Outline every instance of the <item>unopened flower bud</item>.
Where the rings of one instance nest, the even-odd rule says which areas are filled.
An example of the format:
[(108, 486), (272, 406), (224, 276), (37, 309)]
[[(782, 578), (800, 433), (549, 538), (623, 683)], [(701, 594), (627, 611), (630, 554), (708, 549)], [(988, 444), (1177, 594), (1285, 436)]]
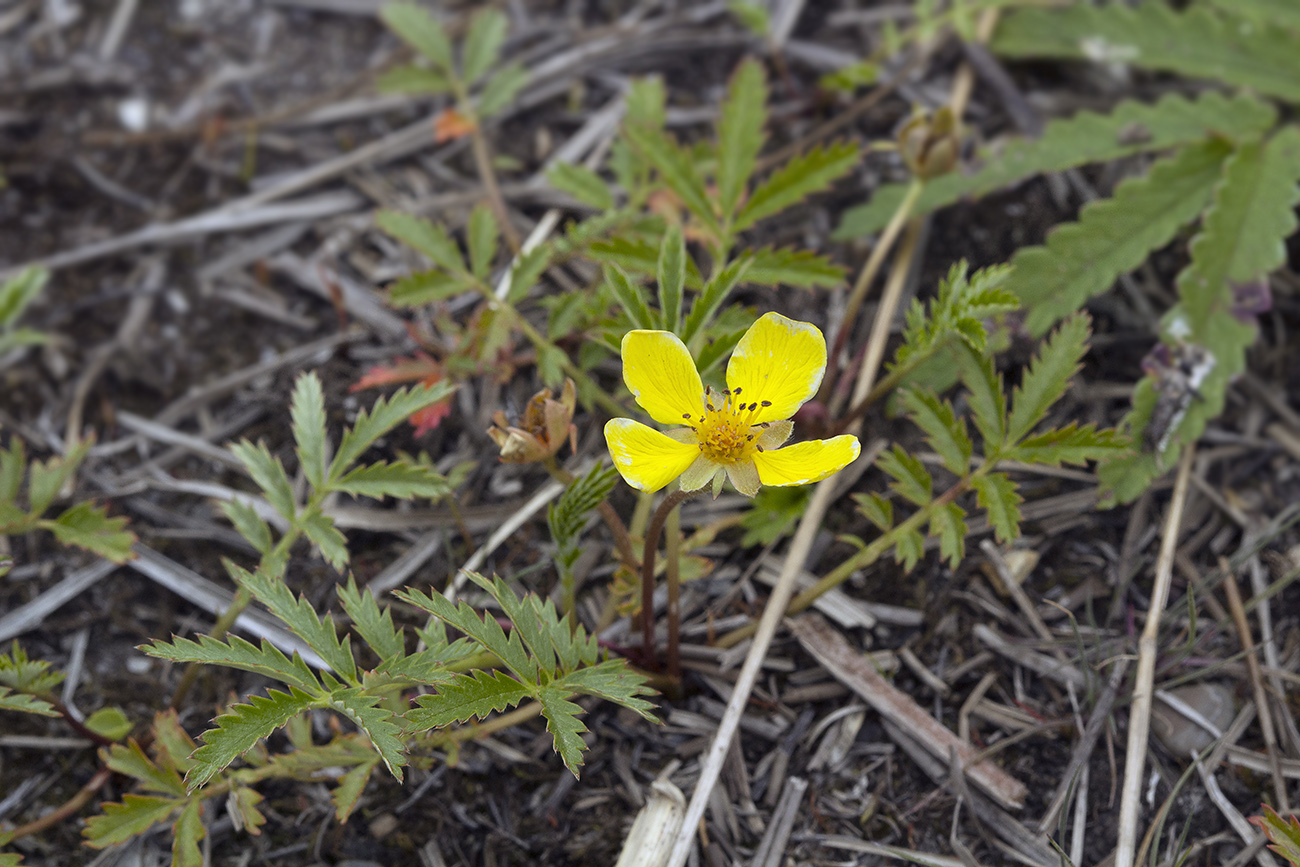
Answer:
[(571, 423), (576, 407), (576, 389), (572, 379), (567, 379), (558, 400), (553, 398), (551, 389), (542, 389), (530, 399), (517, 426), (511, 426), (501, 411), (494, 413), (494, 424), (487, 432), (500, 449), (500, 459), (505, 462), (526, 463), (541, 461), (555, 455), (566, 440), (576, 449), (576, 427)]
[(918, 113), (900, 130), (898, 137), (898, 147), (903, 160), (916, 177), (925, 180), (944, 174), (952, 170), (956, 164), (960, 149), (960, 139), (955, 116), (945, 105), (930, 115)]

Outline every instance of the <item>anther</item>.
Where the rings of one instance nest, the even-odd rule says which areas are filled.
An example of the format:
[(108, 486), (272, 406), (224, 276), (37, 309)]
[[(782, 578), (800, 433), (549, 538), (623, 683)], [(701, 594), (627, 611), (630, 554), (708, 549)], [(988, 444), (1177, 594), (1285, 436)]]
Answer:
[[(752, 411), (758, 407), (758, 403), (751, 403), (749, 406), (749, 410)], [(765, 401), (764, 404), (766, 406), (770, 406), (770, 402)]]
[(733, 393), (737, 395), (741, 394), (742, 391), (742, 387), (738, 387), (733, 390)]
[(691, 418), (691, 414), (687, 413), (683, 413), (682, 418), (685, 420), (690, 420)]
[(768, 407), (773, 406), (771, 402), (766, 400), (761, 402), (762, 407)]
[(756, 447), (757, 451), (762, 452), (764, 451), (764, 449), (761, 445), (757, 445)]

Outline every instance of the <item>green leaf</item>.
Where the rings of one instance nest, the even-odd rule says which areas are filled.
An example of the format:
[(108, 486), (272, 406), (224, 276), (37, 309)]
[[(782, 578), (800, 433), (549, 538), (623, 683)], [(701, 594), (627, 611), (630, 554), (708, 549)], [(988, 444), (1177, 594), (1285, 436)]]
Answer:
[(365, 496), (377, 499), (388, 497), (409, 499), (415, 497), (437, 499), (447, 495), (451, 489), (446, 479), (429, 466), (413, 464), (401, 461), (390, 463), (382, 462), (357, 468), (330, 485), (330, 489), (358, 496)]
[(888, 532), (894, 526), (894, 519), (892, 502), (876, 492), (862, 494), (853, 494), (852, 497), (857, 504), (859, 512), (883, 532)]
[(230, 633), (224, 642), (200, 634), (197, 643), (188, 639), (174, 636), (170, 645), (156, 638), (153, 644), (141, 646), (141, 650), (148, 655), (177, 662), (190, 662), (219, 665), (260, 674), (300, 688), (308, 692), (318, 691), (321, 687), (316, 676), (296, 652), (291, 660), (263, 638), (259, 647), (236, 635)]
[(325, 457), (326, 417), (322, 388), (319, 378), (313, 373), (304, 373), (298, 377), (292, 398), (291, 407), (292, 428), (300, 467), (313, 489), (320, 490), (323, 485), (325, 469)]
[(64, 457), (55, 457), (43, 462), (34, 462), (30, 465), (28, 490), (29, 508), (32, 515), (43, 514), (66, 484), (73, 478), (78, 467), (86, 455), (91, 444), (89, 440), (79, 441)]
[(449, 71), (453, 68), (451, 45), (443, 26), (424, 9), (411, 3), (390, 3), (380, 9), (380, 18), (397, 36), (410, 45), (442, 69)]
[(443, 301), (474, 289), (478, 286), (478, 282), (469, 275), (451, 274), (435, 270), (411, 273), (397, 281), (389, 287), (389, 302), (396, 307), (416, 307), (438, 301)]
[(1164, 3), (1148, 2), (1129, 7), (1122, 4), (1099, 6), (1076, 4), (1057, 9), (1021, 8), (1009, 11), (1001, 20), (990, 47), (997, 53), (1013, 58), (1044, 57), (1127, 63), (1147, 69), (1173, 72), (1196, 78), (1211, 79), (1300, 103), (1300, 52), (1296, 51), (1295, 34), (1264, 20), (1252, 24), (1221, 14), (1201, 3), (1179, 12)]
[(579, 202), (602, 212), (614, 207), (615, 202), (614, 197), (609, 187), (597, 173), (584, 167), (565, 162), (557, 162), (546, 171), (546, 178), (553, 187), (569, 195)]
[(658, 76), (633, 79), (627, 93), (625, 118), (627, 123), (662, 129), (666, 121), (666, 91), (662, 77)]
[(499, 577), (490, 580), (470, 572), (470, 577), (493, 596), (513, 625), (511, 640), (518, 638), (531, 654), (532, 665), (542, 678), (549, 678), (574, 669), (583, 663), (594, 664), (598, 654), (598, 646), (595, 638), (571, 627), (568, 619), (559, 617), (554, 605), (549, 599), (544, 601), (532, 593), (521, 600)]
[(854, 168), (859, 160), (859, 148), (851, 142), (839, 142), (824, 146), (820, 146), (792, 159), (756, 187), (735, 218), (734, 230), (739, 232), (794, 205), (808, 196), (822, 191)]
[[(598, 262), (616, 264), (628, 272), (650, 277), (657, 276), (659, 254), (661, 247), (641, 237), (630, 237), (626, 234), (594, 242), (589, 247), (589, 255)], [(703, 279), (694, 261), (688, 255), (685, 259), (686, 272), (685, 287), (698, 290), (703, 287)]]
[(731, 79), (727, 96), (722, 105), (718, 131), (718, 162), (717, 177), (719, 204), (723, 214), (729, 215), (735, 212), (748, 182), (756, 167), (758, 155), (766, 138), (763, 128), (767, 118), (766, 106), (768, 90), (762, 65), (752, 59), (745, 59), (740, 65)]
[(438, 685), (436, 694), (416, 697), (419, 707), (409, 711), (404, 715), (413, 732), (422, 732), (475, 718), (484, 719), (490, 714), (514, 706), (532, 694), (528, 687), (503, 672), (477, 670), (467, 674), (458, 674), (448, 682)]
[(1006, 287), (1018, 295), (1027, 311), (1026, 328), (1037, 337), (1042, 334), (1060, 318), (1080, 308), (1086, 300), (1110, 288), (1118, 276), (1139, 267), (1153, 251), (1169, 243), (1183, 226), (1197, 218), (1210, 201), (1225, 158), (1232, 152), (1229, 143), (1214, 139), (1187, 146), (1175, 156), (1156, 162), (1145, 177), (1126, 180), (1117, 187), (1113, 197), (1085, 204), (1077, 222), (1059, 226), (1050, 233), (1044, 246), (1021, 247), (1012, 259), (1013, 271)]
[(519, 92), (529, 81), (529, 71), (519, 63), (512, 63), (500, 69), (487, 80), (478, 94), (476, 110), (481, 119), (487, 119), (499, 113), (513, 102)]
[(489, 613), (480, 615), (463, 600), (456, 605), (438, 594), (426, 595), (419, 591), (409, 589), (405, 591), (395, 591), (395, 596), (432, 614), (450, 626), (459, 630), (486, 650), (499, 658), (522, 681), (534, 681), (540, 676), (537, 662), (529, 658), (517, 631), (512, 630), (508, 637), (494, 616)]
[(1300, 7), (1290, 0), (1209, 0), (1209, 2), (1218, 7), (1224, 12), (1239, 16), (1256, 24), (1273, 24), (1280, 27), (1285, 27), (1295, 31), (1300, 31)]
[(843, 267), (833, 263), (827, 258), (805, 249), (765, 247), (761, 249), (746, 251), (744, 255), (751, 263), (746, 275), (746, 282), (769, 286), (786, 285), (798, 288), (810, 289), (815, 287), (834, 288), (843, 285), (847, 273)]
[(713, 235), (721, 234), (714, 207), (708, 196), (705, 184), (698, 171), (689, 151), (680, 146), (673, 138), (660, 129), (630, 122), (624, 124), (624, 134), (636, 150), (658, 171), (664, 182), (678, 196), (689, 211), (697, 217)]
[(1011, 410), (1007, 425), (1006, 440), (1007, 445), (1018, 443), (1037, 425), (1064, 393), (1071, 379), (1081, 368), (1080, 361), (1087, 349), (1087, 341), (1090, 334), (1090, 320), (1085, 314), (1076, 314), (1065, 319), (1055, 333), (1044, 342), (1038, 355), (1026, 369), (1020, 385), (1014, 390)]
[(239, 500), (224, 500), (217, 504), (237, 531), (261, 554), (268, 554), (271, 550), (273, 543), (269, 527), (251, 506)]
[[(1211, 90), (1193, 99), (1170, 94), (1153, 104), (1124, 101), (1107, 114), (1083, 111), (1067, 119), (1052, 120), (1038, 140), (1011, 140), (997, 153), (985, 153), (982, 167), (974, 173), (952, 172), (927, 182), (912, 212), (921, 216), (965, 198), (978, 198), (1038, 174), (1059, 171), (1091, 163), (1112, 161), (1136, 154), (1163, 151), (1217, 136), (1245, 140), (1262, 135), (1277, 122), (1274, 108), (1248, 96), (1227, 97)], [(839, 241), (879, 232), (889, 222), (910, 185), (906, 183), (881, 186), (867, 204), (847, 211), (833, 237)]]
[(925, 543), (925, 538), (918, 530), (910, 529), (900, 533), (895, 546), (895, 559), (897, 563), (901, 564), (905, 572), (910, 572), (924, 555)]
[(656, 325), (655, 319), (647, 304), (642, 288), (631, 281), (623, 270), (617, 265), (606, 264), (603, 269), (606, 286), (608, 285), (634, 327), (638, 329), (654, 329)]
[(577, 693), (594, 696), (632, 710), (648, 721), (653, 722), (659, 721), (653, 714), (654, 705), (637, 697), (653, 693), (646, 685), (646, 678), (632, 670), (624, 659), (611, 659), (596, 665), (578, 669), (567, 674), (561, 680), (554, 682), (553, 686), (570, 690)]
[(1254, 817), (1250, 820), (1262, 829), (1272, 844), (1269, 848), (1286, 858), (1294, 865), (1300, 865), (1300, 819), (1293, 815), (1289, 819), (1284, 819), (1268, 805), (1262, 805), (1263, 815)]
[(0, 284), (0, 330), (5, 330), (15, 325), (18, 319), (45, 286), (49, 277), (49, 272), (45, 268), (29, 267)]
[(467, 273), (460, 249), (442, 226), (406, 213), (391, 211), (380, 211), (375, 214), (375, 223), (381, 230), (425, 256), (435, 264), (446, 271), (458, 274)]
[(85, 728), (110, 740), (119, 740), (127, 736), (134, 726), (119, 707), (112, 706), (96, 709), (84, 722)]
[(512, 266), (509, 287), (506, 300), (511, 304), (516, 304), (524, 299), (550, 265), (553, 248), (547, 245), (541, 245), (526, 253), (522, 254)]
[(759, 3), (751, 0), (727, 0), (727, 9), (739, 22), (743, 26), (756, 36), (764, 39), (770, 32), (770, 21), (768, 12), (766, 7)]
[(580, 734), (588, 729), (577, 716), (584, 712), (581, 707), (568, 699), (564, 690), (551, 687), (540, 689), (537, 697), (547, 721), (547, 729), (551, 733), (555, 750), (561, 757), (565, 765), (576, 778), (579, 774), (579, 768), (584, 764), (582, 754), (587, 748)]
[(24, 441), (15, 435), (11, 440), (10, 450), (0, 449), (0, 503), (14, 504), (17, 499), (21, 488), (21, 484), (26, 471), (26, 459)]
[(168, 820), (172, 813), (185, 802), (171, 798), (137, 795), (128, 793), (124, 795), (121, 803), (104, 803), (102, 814), (88, 818), (84, 831), (86, 845), (98, 849), (125, 842), (144, 833), (154, 826)]
[(50, 670), (50, 663), (42, 660), (30, 660), (21, 646), (15, 639), (10, 654), (0, 656), (0, 685), (24, 692), (38, 694), (50, 693), (62, 683), (65, 677), (63, 673)]
[(285, 724), (291, 717), (307, 709), (319, 705), (316, 698), (291, 686), (289, 693), (269, 689), (267, 696), (248, 695), (249, 704), (234, 704), (228, 713), (218, 716), (215, 721), (216, 728), (207, 731), (201, 737), (203, 744), (193, 755), (196, 763), (185, 778), (189, 791), (193, 792), (204, 786), (236, 759), (254, 747), (257, 742)]
[(471, 272), (481, 281), (487, 281), (499, 245), (499, 228), (491, 208), (483, 204), (479, 204), (472, 211), (468, 223), (468, 242)]
[(51, 531), (62, 544), (77, 546), (117, 563), (124, 563), (132, 558), (131, 546), (136, 542), (136, 536), (125, 529), (128, 520), (124, 517), (109, 517), (104, 509), (89, 502), (81, 502), (65, 511), (52, 521), (42, 520), (39, 525)]
[(268, 502), (281, 515), (293, 522), (296, 512), (292, 486), (279, 459), (272, 456), (264, 443), (259, 442), (255, 445), (245, 440), (230, 446), (231, 450), (246, 468), (249, 474), (262, 490)]
[(382, 696), (369, 694), (358, 688), (335, 691), (329, 698), (329, 705), (355, 722), (366, 734), (388, 770), (399, 783), (403, 780), (403, 768), (407, 763), (405, 742), (401, 737), (403, 727), (395, 721), (399, 718), (387, 708), (375, 706), (382, 700)]
[(967, 530), (964, 520), (965, 511), (955, 503), (947, 503), (933, 509), (930, 519), (930, 534), (939, 539), (941, 559), (947, 560), (951, 568), (957, 568), (964, 556), (964, 542)]
[(498, 60), (506, 37), (508, 22), (504, 14), (494, 9), (486, 9), (476, 12), (471, 18), (462, 51), (462, 79), (467, 84), (473, 84), (487, 72)]
[(746, 259), (737, 259), (729, 264), (712, 278), (705, 286), (695, 301), (688, 317), (681, 335), (683, 342), (693, 349), (698, 349), (698, 344), (719, 309), (730, 293), (748, 272), (751, 263)]
[(341, 823), (345, 823), (355, 810), (374, 769), (378, 762), (377, 757), (376, 760), (356, 766), (342, 776), (338, 784), (331, 792), (331, 799), (335, 806), (337, 820)]
[(337, 528), (332, 519), (313, 506), (302, 513), (299, 517), (298, 525), (304, 534), (318, 549), (322, 557), (340, 572), (345, 570), (350, 560), (346, 537)]
[(26, 694), (13, 692), (7, 687), (0, 686), (0, 710), (9, 710), (53, 717), (60, 716), (47, 701)]
[(354, 629), (382, 660), (394, 659), (404, 654), (405, 645), (401, 630), (394, 626), (390, 610), (387, 606), (381, 611), (373, 594), (368, 590), (359, 590), (354, 576), (349, 575), (348, 584), (337, 589), (340, 601), (346, 613), (353, 622)]
[(408, 65), (393, 68), (379, 75), (376, 81), (376, 88), (382, 92), (397, 93), (439, 94), (450, 92), (452, 88), (452, 82), (445, 72)]
[(976, 490), (978, 505), (986, 511), (988, 523), (994, 530), (998, 543), (1007, 544), (1019, 536), (1021, 516), (1019, 505), (1023, 500), (1018, 491), (1017, 485), (1004, 473), (991, 473), (986, 475), (977, 475), (971, 479), (971, 485)]
[(577, 551), (579, 538), (592, 513), (608, 496), (619, 476), (614, 468), (596, 465), (585, 475), (575, 480), (566, 488), (557, 501), (548, 506), (547, 516), (548, 524), (553, 540), (561, 551)]
[(173, 826), (173, 856), (172, 867), (203, 867), (205, 861), (200, 843), (207, 833), (201, 815), (203, 802), (197, 798), (186, 803)]
[(178, 714), (173, 708), (155, 715), (152, 728), (156, 746), (157, 761), (161, 767), (184, 772), (190, 768), (193, 763), (190, 757), (197, 745), (181, 727), (178, 721)]
[(926, 440), (939, 456), (948, 470), (958, 476), (964, 476), (969, 468), (973, 447), (963, 421), (957, 419), (951, 405), (945, 401), (941, 401), (931, 392), (905, 388), (899, 392), (904, 405), (908, 407), (911, 418), (926, 434)]
[(877, 466), (895, 480), (890, 486), (906, 499), (917, 505), (927, 505), (932, 498), (932, 480), (930, 475), (918, 459), (909, 454), (899, 445), (895, 444), (892, 450), (882, 453), (877, 462)]
[(372, 444), (414, 413), (445, 399), (453, 393), (456, 388), (445, 380), (431, 385), (419, 385), (408, 389), (400, 389), (388, 398), (379, 398), (369, 412), (362, 410), (358, 415), (355, 425), (345, 433), (329, 469), (328, 476), (331, 485), (340, 479)]
[(679, 227), (672, 224), (665, 233), (660, 248), (657, 266), (657, 279), (661, 321), (660, 325), (664, 329), (675, 333), (680, 329), (686, 271), (687, 254), (684, 239)]
[(1089, 461), (1100, 461), (1109, 459), (1129, 450), (1129, 440), (1112, 430), (1096, 430), (1092, 424), (1080, 428), (1076, 422), (1071, 422), (1068, 426), (1029, 437), (1004, 454), (1004, 458), (1043, 465), (1058, 466), (1064, 464), (1084, 465)]
[(6, 332), (0, 331), (0, 354), (4, 354), (14, 349), (28, 346), (43, 345), (49, 341), (49, 335), (30, 329), (20, 328)]
[(996, 371), (992, 356), (978, 354), (967, 346), (958, 355), (962, 380), (968, 390), (967, 402), (971, 410), (974, 422), (984, 441), (985, 458), (995, 457), (1005, 440), (1006, 409), (1002, 378)]
[(186, 795), (185, 785), (174, 769), (160, 767), (148, 758), (137, 742), (133, 739), (125, 745), (115, 744), (101, 752), (107, 767), (114, 772), (128, 776), (140, 782), (143, 789), (159, 794), (182, 798)]
[[(296, 598), (283, 582), (267, 576), (260, 571), (250, 573), (227, 560), (226, 566), (233, 579), (266, 605), (272, 614), (283, 622), (329, 665), (333, 672), (350, 684), (357, 684), (356, 667), (347, 638), (340, 642), (333, 620), (327, 617), (322, 618), (305, 598)], [(295, 688), (295, 694), (301, 691)]]
[(226, 802), (228, 812), (236, 823), (237, 831), (240, 827), (255, 835), (260, 833), (259, 828), (266, 823), (266, 818), (256, 806), (263, 801), (263, 796), (253, 789), (241, 785), (232, 790)]

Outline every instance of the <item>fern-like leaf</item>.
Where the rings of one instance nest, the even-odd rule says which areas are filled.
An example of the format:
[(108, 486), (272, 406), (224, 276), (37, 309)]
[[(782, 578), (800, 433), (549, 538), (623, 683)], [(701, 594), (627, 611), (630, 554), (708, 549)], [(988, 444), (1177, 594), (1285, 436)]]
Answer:
[(1023, 440), (1003, 455), (1008, 459), (1043, 465), (1056, 466), (1063, 464), (1083, 465), (1090, 461), (1106, 460), (1128, 451), (1129, 445), (1127, 438), (1112, 430), (1096, 430), (1092, 424), (1081, 427), (1073, 422), (1063, 428), (1046, 431)]
[(926, 505), (932, 498), (932, 478), (920, 461), (896, 444), (892, 450), (883, 453), (877, 461), (879, 468), (894, 479), (890, 486), (906, 499), (917, 505)]
[(1081, 367), (1080, 360), (1086, 351), (1090, 328), (1090, 320), (1086, 315), (1078, 314), (1065, 319), (1059, 329), (1043, 344), (1038, 355), (1025, 370), (1021, 383), (1014, 391), (1012, 405), (1006, 428), (1006, 441), (1009, 445), (1019, 442), (1039, 423), (1064, 393), (1071, 379)]
[(359, 590), (354, 576), (349, 575), (348, 584), (338, 588), (337, 593), (344, 610), (352, 621), (355, 630), (382, 660), (393, 659), (404, 654), (405, 646), (401, 630), (394, 626), (390, 609), (386, 607), (381, 610), (373, 594), (368, 590)]
[(309, 691), (320, 690), (320, 681), (297, 653), (290, 659), (263, 638), (260, 648), (232, 633), (224, 642), (200, 634), (198, 642), (175, 636), (170, 644), (156, 639), (152, 645), (145, 645), (138, 648), (148, 655), (177, 662), (189, 662), (219, 665), (260, 674)]
[(661, 328), (675, 333), (680, 330), (683, 305), (683, 292), (686, 276), (686, 266), (688, 257), (682, 233), (678, 226), (670, 226), (662, 239), (657, 266), (657, 277), (660, 311), (658, 324)]
[(395, 591), (395, 596), (434, 615), (451, 627), (459, 630), (500, 659), (522, 681), (536, 681), (540, 675), (538, 663), (530, 659), (518, 634), (514, 629), (508, 637), (495, 617), (488, 613), (480, 615), (463, 600), (457, 605), (437, 594), (427, 595), (417, 590)]
[(345, 639), (340, 641), (333, 621), (329, 617), (321, 618), (307, 600), (301, 597), (295, 599), (292, 593), (282, 581), (267, 576), (260, 571), (251, 573), (227, 561), (227, 569), (233, 579), (266, 605), (273, 615), (280, 619), (329, 665), (334, 673), (351, 684), (357, 684), (357, 673), (349, 642)]
[(625, 135), (637, 152), (657, 170), (664, 182), (678, 196), (689, 211), (707, 228), (716, 235), (719, 230), (717, 216), (707, 193), (705, 185), (693, 161), (691, 154), (671, 137), (660, 129), (637, 123), (625, 124)]
[(12, 692), (8, 687), (0, 686), (0, 710), (8, 710), (52, 717), (59, 715), (49, 703), (41, 699), (21, 693)]
[(569, 163), (557, 162), (546, 171), (546, 178), (551, 185), (562, 192), (566, 193), (579, 202), (600, 211), (604, 211), (613, 207), (615, 203), (614, 197), (605, 181), (592, 170)]
[(375, 222), (380, 229), (423, 255), (444, 271), (454, 274), (464, 274), (468, 272), (461, 254), (460, 248), (441, 225), (405, 213), (393, 211), (380, 211), (375, 216)]
[(309, 483), (318, 491), (323, 485), (325, 469), (324, 444), (326, 433), (326, 417), (322, 387), (319, 378), (313, 373), (306, 373), (299, 376), (295, 385), (291, 403), (292, 428), (300, 466)]
[(206, 834), (206, 829), (202, 820), (203, 801), (198, 798), (185, 803), (173, 826), (172, 867), (203, 867), (205, 861), (200, 844)]
[(954, 503), (947, 503), (933, 509), (930, 519), (930, 534), (939, 540), (941, 559), (948, 561), (950, 567), (955, 569), (964, 557), (964, 541), (967, 534), (964, 509)]
[(372, 444), (414, 413), (445, 399), (454, 391), (456, 387), (445, 381), (429, 385), (421, 385), (408, 389), (400, 389), (388, 398), (379, 398), (369, 412), (362, 410), (358, 415), (355, 425), (345, 433), (329, 469), (328, 478), (331, 482), (338, 480)]
[(262, 490), (267, 500), (278, 513), (289, 521), (293, 521), (296, 511), (292, 486), (282, 464), (278, 458), (272, 456), (264, 443), (260, 442), (254, 445), (246, 440), (230, 446), (231, 450), (246, 468), (249, 474)]
[(745, 276), (746, 282), (769, 286), (786, 285), (798, 288), (834, 288), (844, 283), (846, 273), (844, 268), (809, 250), (765, 247), (760, 249), (746, 251), (745, 255), (751, 262)]
[(103, 805), (103, 813), (88, 819), (83, 833), (86, 838), (85, 845), (95, 848), (103, 848), (125, 842), (144, 833), (154, 826), (168, 820), (173, 812), (185, 802), (177, 799), (150, 795), (138, 795), (129, 793), (124, 795), (121, 803), (108, 802)]
[(631, 709), (648, 721), (659, 722), (653, 714), (654, 705), (637, 696), (653, 693), (646, 685), (646, 678), (631, 671), (623, 660), (609, 660), (600, 664), (574, 670), (552, 684), (558, 688), (565, 688), (577, 693), (598, 697)]
[(436, 694), (419, 696), (416, 700), (419, 707), (406, 712), (405, 719), (413, 732), (422, 732), (475, 718), (482, 719), (489, 714), (514, 706), (532, 694), (529, 688), (503, 672), (478, 670), (469, 674), (457, 675), (448, 682), (438, 685)]
[(334, 691), (328, 699), (329, 706), (348, 717), (364, 731), (391, 774), (401, 783), (403, 776), (402, 768), (406, 765), (405, 744), (401, 737), (402, 727), (395, 721), (397, 717), (388, 708), (376, 707), (382, 696), (368, 694), (357, 688)]
[(82, 548), (117, 563), (124, 563), (133, 557), (131, 547), (136, 541), (136, 536), (126, 529), (127, 521), (126, 517), (109, 517), (104, 509), (89, 502), (81, 502), (69, 508), (52, 521), (43, 520), (38, 525), (51, 531), (61, 543)]
[(254, 747), (257, 742), (285, 724), (293, 716), (319, 704), (318, 698), (291, 686), (289, 693), (269, 689), (267, 696), (253, 695), (248, 697), (249, 703), (232, 705), (229, 713), (218, 716), (215, 721), (216, 728), (207, 731), (200, 737), (204, 744), (192, 755), (196, 763), (184, 779), (189, 790), (193, 792), (205, 785), (236, 759)]
[(551, 733), (555, 749), (568, 769), (576, 778), (583, 763), (583, 752), (588, 748), (580, 735), (588, 729), (577, 716), (584, 711), (581, 707), (568, 699), (566, 691), (558, 688), (548, 687), (540, 690), (537, 698), (543, 709), (543, 713), (547, 720), (547, 729)]
[(409, 499), (415, 497), (437, 499), (447, 495), (451, 490), (446, 478), (439, 474), (431, 467), (400, 460), (391, 463), (381, 462), (356, 468), (331, 484), (329, 489), (357, 496), (363, 496), (379, 499), (386, 497)]
[(990, 473), (974, 477), (970, 483), (976, 492), (978, 505), (986, 511), (988, 523), (994, 530), (997, 540), (1004, 545), (1019, 537), (1021, 517), (1020, 504), (1024, 500), (1018, 493), (1017, 485), (1004, 473)]
[(852, 170), (859, 160), (858, 146), (848, 142), (838, 142), (822, 147), (817, 147), (791, 160), (757, 185), (736, 216), (734, 230), (741, 231), (796, 204), (809, 196), (827, 189), (836, 181)]
[(909, 388), (901, 390), (901, 398), (912, 420), (926, 433), (926, 440), (940, 457), (948, 470), (959, 476), (965, 475), (969, 468), (973, 447), (963, 420), (959, 420), (948, 402), (940, 400), (932, 393)]
[(657, 325), (655, 318), (646, 301), (642, 287), (632, 282), (619, 266), (607, 264), (604, 268), (605, 283), (608, 285), (634, 327), (640, 329), (654, 329)]
[(766, 118), (767, 87), (762, 65), (749, 58), (738, 67), (731, 80), (727, 96), (723, 103), (718, 128), (718, 164), (717, 177), (719, 202), (722, 213), (729, 215), (735, 211), (757, 162), (757, 158), (765, 139), (763, 128)]

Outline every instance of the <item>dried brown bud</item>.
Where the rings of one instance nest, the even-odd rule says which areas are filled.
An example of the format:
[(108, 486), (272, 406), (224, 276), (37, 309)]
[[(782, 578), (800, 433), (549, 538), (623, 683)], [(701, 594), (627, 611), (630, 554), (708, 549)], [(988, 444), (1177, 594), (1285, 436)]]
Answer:
[(576, 407), (576, 388), (571, 378), (566, 380), (559, 399), (553, 399), (551, 389), (542, 389), (530, 399), (517, 426), (509, 425), (503, 413), (497, 411), (493, 418), (494, 424), (487, 432), (500, 449), (500, 459), (505, 462), (528, 463), (540, 461), (555, 455), (566, 440), (576, 449), (576, 427), (571, 423)]
[(919, 112), (900, 130), (898, 137), (898, 148), (903, 159), (910, 170), (919, 178), (926, 180), (946, 173), (952, 170), (956, 164), (960, 149), (960, 138), (955, 117), (949, 107), (943, 106), (931, 115)]

